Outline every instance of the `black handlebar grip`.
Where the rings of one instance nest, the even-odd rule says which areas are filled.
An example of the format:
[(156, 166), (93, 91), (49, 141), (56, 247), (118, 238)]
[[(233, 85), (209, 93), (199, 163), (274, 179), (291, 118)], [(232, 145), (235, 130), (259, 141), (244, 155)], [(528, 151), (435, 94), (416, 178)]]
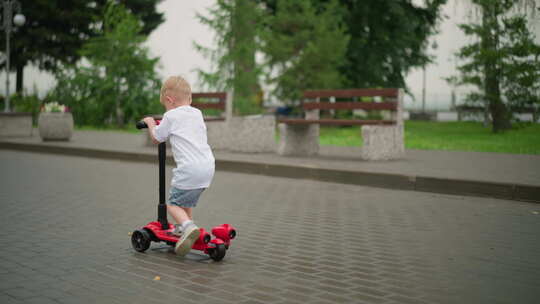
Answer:
[(136, 127), (137, 129), (141, 129), (148, 128), (147, 124), (143, 121), (140, 121), (136, 123)]

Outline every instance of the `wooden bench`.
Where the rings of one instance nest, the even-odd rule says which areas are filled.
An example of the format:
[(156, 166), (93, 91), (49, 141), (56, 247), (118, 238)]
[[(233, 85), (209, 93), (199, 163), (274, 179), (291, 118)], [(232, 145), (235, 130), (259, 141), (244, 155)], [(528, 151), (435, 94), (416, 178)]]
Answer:
[(221, 115), (217, 116), (205, 116), (204, 119), (206, 121), (225, 121), (226, 106), (227, 92), (210, 92), (208, 93), (192, 93), (192, 102), (191, 106), (197, 108), (201, 110), (208, 109), (221, 110)]
[[(403, 92), (399, 89), (352, 89), (348, 90), (326, 90), (306, 91), (303, 95), (304, 99), (301, 105), (305, 118), (279, 118), (280, 141), (277, 152), (282, 155), (313, 155), (319, 152), (319, 125), (342, 126), (351, 126), (358, 125), (362, 126), (362, 135), (363, 139), (362, 158), (371, 160), (386, 159), (393, 159), (402, 157), (404, 152), (403, 129), (403, 100)], [(345, 119), (321, 118), (320, 113), (323, 110), (339, 111), (341, 110), (390, 111), (390, 117), (386, 119)], [(366, 97), (376, 101), (358, 101)]]

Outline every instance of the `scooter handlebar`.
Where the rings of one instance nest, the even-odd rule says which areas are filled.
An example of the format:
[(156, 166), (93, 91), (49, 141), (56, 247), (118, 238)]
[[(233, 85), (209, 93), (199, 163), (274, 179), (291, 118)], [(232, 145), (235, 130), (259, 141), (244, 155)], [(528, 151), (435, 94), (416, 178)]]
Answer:
[[(147, 124), (143, 121), (142, 120), (136, 123), (136, 128), (139, 129), (143, 129), (148, 128)], [(157, 126), (158, 125), (159, 125), (161, 121), (162, 120), (155, 120)]]
[(141, 129), (148, 128), (147, 124), (143, 121), (140, 121), (136, 123), (136, 127), (137, 129)]

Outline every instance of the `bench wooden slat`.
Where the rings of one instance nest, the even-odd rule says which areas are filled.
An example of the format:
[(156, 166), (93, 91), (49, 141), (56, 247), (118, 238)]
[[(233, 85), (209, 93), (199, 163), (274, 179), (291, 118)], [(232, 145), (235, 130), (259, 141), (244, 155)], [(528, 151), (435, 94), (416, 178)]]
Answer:
[(399, 89), (395, 88), (385, 88), (383, 89), (359, 89), (337, 90), (312, 90), (304, 92), (304, 98), (327, 98), (331, 97), (342, 98), (365, 97), (374, 97), (378, 96), (385, 97), (392, 97), (397, 98)]
[(391, 125), (397, 122), (390, 120), (358, 120), (324, 119), (318, 119), (314, 120), (306, 119), (278, 119), (278, 123), (295, 124), (309, 124), (332, 125)]
[(333, 103), (327, 102), (307, 102), (303, 104), (303, 109), (306, 110), (320, 109), (325, 110), (333, 109), (338, 110), (351, 110), (355, 109), (374, 110), (388, 110), (397, 111), (397, 102), (337, 102)]
[(199, 93), (192, 93), (192, 99), (205, 98), (216, 98), (221, 100), (219, 101), (224, 101), (226, 98), (226, 92), (210, 92), (206, 93), (203, 92)]
[(225, 110), (225, 102), (211, 103), (200, 103), (192, 102), (191, 106), (200, 109), (214, 109)]

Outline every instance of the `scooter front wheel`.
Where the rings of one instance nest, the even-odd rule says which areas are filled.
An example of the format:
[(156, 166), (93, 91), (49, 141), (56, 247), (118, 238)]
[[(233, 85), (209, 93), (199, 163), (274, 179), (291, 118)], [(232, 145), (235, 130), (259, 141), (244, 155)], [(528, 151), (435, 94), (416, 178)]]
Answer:
[(224, 257), (226, 253), (226, 249), (224, 244), (217, 244), (215, 248), (212, 248), (208, 250), (208, 253), (211, 259), (217, 262), (217, 261), (221, 261)]
[(135, 230), (132, 234), (131, 241), (133, 248), (138, 252), (143, 252), (147, 250), (150, 246), (151, 242), (151, 239), (149, 234), (146, 230), (142, 229), (138, 229), (140, 230)]

